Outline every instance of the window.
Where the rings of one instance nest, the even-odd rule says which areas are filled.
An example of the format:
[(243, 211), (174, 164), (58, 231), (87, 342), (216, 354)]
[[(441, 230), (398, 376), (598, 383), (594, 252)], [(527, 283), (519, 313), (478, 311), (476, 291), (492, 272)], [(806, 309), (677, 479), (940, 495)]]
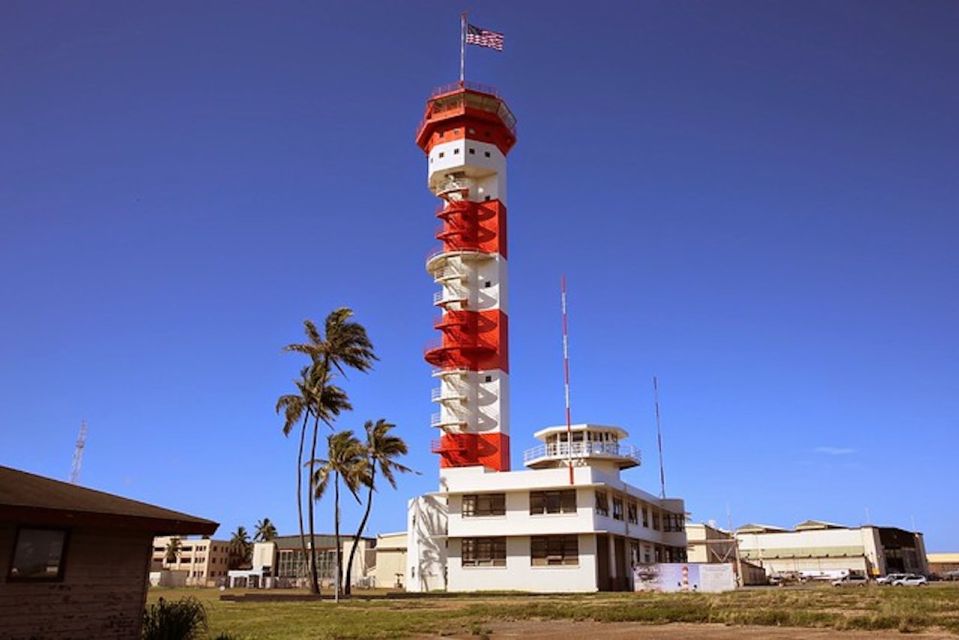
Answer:
[(637, 506), (636, 502), (630, 501), (627, 505), (627, 520), (629, 523), (636, 524), (638, 523), (637, 514)]
[(642, 526), (648, 528), (649, 526), (649, 515), (647, 506), (644, 505), (642, 508)]
[(490, 383), (488, 382), (492, 382), (492, 376), (488, 375), (486, 376), (485, 377), (485, 382)]
[(460, 153), (460, 149), (459, 148), (455, 148), (453, 152), (454, 155), (458, 155)]
[(487, 195), (486, 194), (484, 201), (489, 201), (491, 200), (491, 196)]
[(438, 157), (440, 158), (444, 158), (445, 156), (445, 152), (439, 152)]
[(660, 529), (660, 516), (659, 512), (654, 509), (652, 513), (652, 521), (654, 530), (659, 531)]
[(491, 281), (485, 281), (485, 286), (486, 288), (490, 288), (492, 285)]
[(617, 520), (624, 520), (623, 505), (623, 501), (621, 497), (614, 496), (612, 501), (613, 511), (613, 518)]
[(485, 151), (487, 152), (484, 152), (485, 157), (489, 158), (491, 155), (489, 151)]
[(532, 536), (531, 541), (531, 566), (549, 566), (578, 565), (578, 535), (555, 535), (553, 536)]
[(475, 154), (475, 150), (474, 148), (470, 148), (469, 150), (469, 154)]
[(595, 509), (598, 515), (607, 516), (609, 515), (609, 506), (607, 493), (604, 491), (595, 491)]
[(67, 530), (30, 528), (20, 528), (17, 533), (12, 561), (8, 573), (8, 579), (12, 581), (28, 581), (32, 580), (51, 581), (60, 581), (63, 576), (65, 551), (68, 535)]
[(506, 566), (506, 538), (463, 538), (461, 545), (461, 560), (462, 566)]
[(577, 508), (576, 501), (576, 490), (555, 490), (553, 491), (534, 491), (530, 493), (530, 515), (568, 513), (575, 513)]
[(463, 496), (462, 512), (462, 517), (493, 516), (500, 516), (505, 515), (505, 494), (501, 493), (493, 493), (489, 494), (476, 494)]

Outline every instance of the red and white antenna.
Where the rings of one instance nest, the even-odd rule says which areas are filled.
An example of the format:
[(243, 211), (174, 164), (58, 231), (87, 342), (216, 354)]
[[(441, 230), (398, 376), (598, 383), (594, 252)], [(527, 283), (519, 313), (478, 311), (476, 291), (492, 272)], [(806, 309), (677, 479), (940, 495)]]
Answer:
[(653, 384), (656, 422), (659, 459), (659, 465), (661, 489), (660, 496), (666, 498), (665, 487), (664, 465), (660, 413), (657, 377), (653, 375)]
[(572, 457), (572, 446), (570, 396), (570, 374), (568, 344), (568, 325), (567, 304), (566, 279), (564, 274), (561, 280), (561, 291), (562, 325), (563, 332), (562, 337), (564, 368), (564, 382), (565, 410), (567, 433), (568, 465), (569, 471), (569, 479), (570, 485), (574, 485), (574, 475)]
[(81, 423), (80, 429), (76, 443), (73, 457), (72, 466), (69, 482), (72, 484), (78, 484), (81, 468), (83, 453), (85, 446), (88, 428), (85, 419)]

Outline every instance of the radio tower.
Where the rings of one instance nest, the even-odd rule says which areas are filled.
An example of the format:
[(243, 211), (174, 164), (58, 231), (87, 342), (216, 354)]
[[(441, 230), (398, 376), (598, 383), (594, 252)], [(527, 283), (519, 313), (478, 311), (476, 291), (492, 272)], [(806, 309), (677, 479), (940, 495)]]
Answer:
[(69, 482), (72, 484), (78, 484), (81, 469), (83, 453), (88, 429), (86, 421), (82, 420), (78, 437), (76, 442)]

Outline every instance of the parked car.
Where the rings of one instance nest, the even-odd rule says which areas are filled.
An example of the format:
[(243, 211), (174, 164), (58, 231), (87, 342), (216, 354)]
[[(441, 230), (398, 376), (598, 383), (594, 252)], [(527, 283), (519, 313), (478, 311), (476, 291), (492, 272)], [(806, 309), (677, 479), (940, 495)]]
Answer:
[(910, 574), (902, 573), (891, 573), (876, 579), (877, 584), (891, 584), (897, 580), (907, 577)]
[(831, 582), (832, 586), (838, 587), (853, 586), (867, 586), (870, 581), (866, 576), (860, 575), (849, 575)]
[(959, 581), (959, 570), (956, 570), (947, 572), (942, 575), (942, 579), (948, 581)]
[(893, 586), (924, 586), (927, 584), (927, 580), (924, 576), (916, 575), (909, 575), (892, 582)]

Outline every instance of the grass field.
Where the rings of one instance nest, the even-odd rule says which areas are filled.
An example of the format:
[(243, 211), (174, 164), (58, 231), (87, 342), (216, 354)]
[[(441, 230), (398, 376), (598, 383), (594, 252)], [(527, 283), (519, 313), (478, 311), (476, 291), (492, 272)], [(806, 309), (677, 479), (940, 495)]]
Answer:
[(161, 596), (170, 601), (191, 595), (202, 601), (208, 610), (211, 636), (225, 631), (242, 640), (395, 638), (427, 634), (488, 636), (490, 624), (505, 621), (542, 620), (590, 620), (605, 623), (627, 622), (652, 624), (683, 623), (709, 623), (838, 629), (919, 631), (940, 630), (959, 636), (959, 585), (939, 584), (923, 588), (871, 587), (842, 589), (833, 587), (752, 589), (723, 594), (646, 594), (624, 593), (536, 596), (525, 594), (473, 595), (392, 599), (363, 593), (337, 605), (330, 601), (221, 602), (219, 591), (206, 589), (150, 589), (149, 603)]

